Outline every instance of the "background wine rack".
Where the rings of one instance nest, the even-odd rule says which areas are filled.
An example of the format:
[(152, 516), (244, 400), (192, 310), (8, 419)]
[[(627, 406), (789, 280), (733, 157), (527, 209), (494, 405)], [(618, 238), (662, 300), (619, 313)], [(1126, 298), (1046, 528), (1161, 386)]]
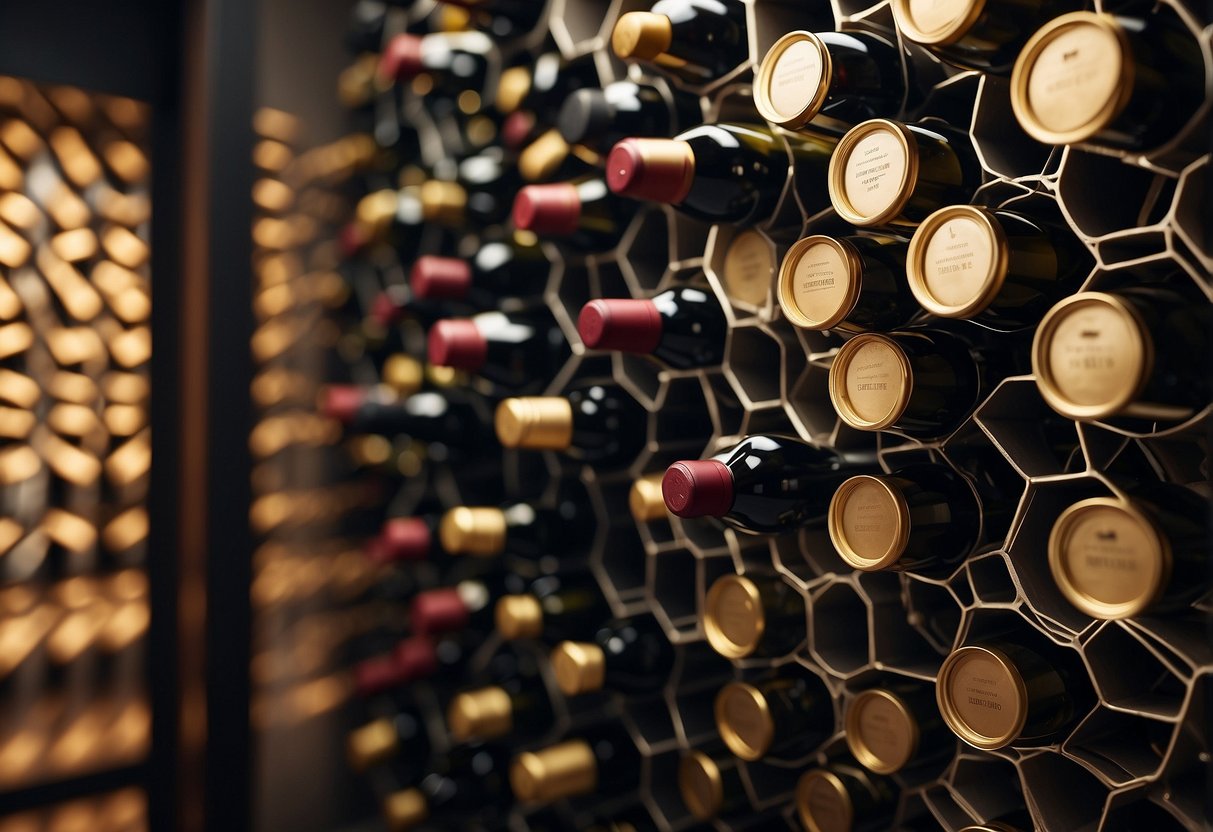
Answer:
[[(834, 737), (802, 760), (739, 764), (755, 816), (778, 812), (796, 829), (789, 793), (800, 771), (844, 751), (841, 715), (848, 701), (876, 672), (933, 682), (943, 656), (967, 639), (1010, 626), (1072, 657), (1086, 673), (1073, 690), (1083, 714), (1061, 740), (1041, 748), (980, 752), (957, 741), (950, 762), (928, 775), (893, 776), (901, 787), (897, 826), (954, 830), (1025, 805), (1044, 830), (1201, 829), (1209, 824), (1204, 788), (1209, 751), (1206, 707), (1213, 656), (1205, 621), (1209, 598), (1198, 601), (1192, 615), (1101, 622), (1068, 605), (1051, 580), (1044, 546), (1053, 521), (1064, 507), (1086, 496), (1119, 493), (1113, 479), (1120, 472), (1181, 483), (1207, 493), (1209, 408), (1179, 426), (1110, 421), (1076, 425), (1051, 413), (1029, 375), (1005, 379), (950, 437), (924, 443), (894, 433), (864, 434), (839, 423), (825, 388), (838, 336), (795, 329), (774, 301), (774, 267), (796, 235), (841, 229), (831, 211), (807, 216), (792, 171), (775, 217), (755, 230), (769, 259), (765, 292), (737, 301), (726, 291), (725, 257), (738, 229), (694, 223), (663, 206), (637, 204), (635, 217), (614, 251), (573, 258), (547, 248), (554, 265), (545, 297), (573, 349), (573, 357), (548, 390), (555, 395), (572, 373), (611, 376), (650, 411), (649, 444), (626, 472), (604, 475), (586, 468), (579, 472), (602, 529), (590, 563), (617, 615), (653, 612), (677, 648), (679, 660), (660, 706), (621, 704), (621, 715), (646, 759), (641, 796), (662, 829), (679, 830), (694, 824), (677, 793), (676, 764), (682, 750), (716, 740), (709, 706), (715, 685), (695, 687), (708, 658), (698, 614), (707, 585), (728, 572), (775, 572), (804, 596), (807, 641), (783, 659), (737, 661), (733, 673), (742, 678), (764, 668), (794, 664), (819, 677), (835, 698)], [(821, 530), (760, 539), (673, 517), (636, 526), (625, 517), (630, 482), (688, 454), (685, 438), (699, 427), (712, 438), (688, 455), (717, 453), (752, 432), (778, 432), (847, 449), (875, 448), (886, 471), (922, 459), (945, 459), (963, 470), (978, 462), (1019, 500), (1013, 517), (985, 528), (982, 549), (946, 579), (850, 571)], [(1085, 245), (1090, 269), (1082, 289), (1112, 288), (1145, 273), (1173, 274), (1210, 296), (1213, 259), (1206, 195), (1210, 95), (1179, 136), (1147, 155), (1112, 153), (1091, 146), (1053, 147), (1030, 140), (1011, 115), (1008, 76), (960, 70), (897, 35), (912, 82), (901, 115), (906, 120), (937, 119), (968, 130), (986, 177), (973, 202), (1059, 216)], [(702, 274), (718, 297), (730, 321), (725, 361), (719, 370), (670, 371), (635, 356), (587, 354), (574, 326), (581, 304), (594, 297), (648, 297)], [(794, 29), (896, 30), (888, 2), (747, 0), (750, 59), (709, 86), (685, 88), (700, 96), (705, 120), (761, 122), (748, 93), (755, 65), (777, 38)], [(526, 37), (501, 45), (506, 59), (552, 46), (568, 59), (590, 55), (603, 84), (626, 77), (679, 85), (616, 59), (607, 46), (614, 23), (624, 12), (648, 9), (646, 0), (551, 0), (544, 23)], [(1176, 17), (1202, 45), (1208, 91), (1213, 64), (1209, 10), (1197, 3), (1085, 3), (1098, 11)], [(418, 110), (405, 107), (422, 133), (421, 162), (434, 165), (448, 151)], [(703, 425), (671, 424), (662, 409), (667, 401), (695, 404)], [(549, 454), (545, 467), (553, 473), (569, 466)], [(506, 470), (521, 461), (507, 451)]]

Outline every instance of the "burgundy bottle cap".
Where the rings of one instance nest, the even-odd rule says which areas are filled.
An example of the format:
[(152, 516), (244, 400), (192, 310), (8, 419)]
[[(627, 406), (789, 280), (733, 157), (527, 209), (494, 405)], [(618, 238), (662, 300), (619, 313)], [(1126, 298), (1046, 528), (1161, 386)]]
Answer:
[(469, 624), (469, 611), (456, 589), (445, 588), (424, 591), (415, 596), (410, 607), (410, 620), (414, 631), (420, 634), (441, 633), (461, 630)]
[(338, 234), (338, 244), (341, 255), (346, 258), (351, 258), (357, 255), (365, 246), (370, 239), (359, 224), (351, 221), (342, 227)]
[(662, 481), (662, 491), (665, 502), (670, 511), (680, 517), (689, 518), (708, 516), (723, 516), (731, 509), (734, 497), (732, 475), (727, 466), (717, 460), (688, 460), (676, 462), (667, 469)]
[(368, 555), (374, 562), (385, 563), (407, 560), (419, 560), (427, 557), (431, 549), (432, 537), (429, 527), (422, 518), (393, 518), (386, 522), (379, 536), (372, 541), (367, 550)]
[(355, 692), (360, 696), (365, 697), (372, 696), (402, 685), (410, 681), (409, 675), (396, 660), (393, 654), (368, 659), (358, 663), (353, 670)]
[(578, 321), (579, 334), (585, 346), (591, 349), (616, 350), (635, 353), (650, 353), (657, 347), (662, 335), (662, 319), (656, 306), (651, 300), (611, 299), (596, 299), (585, 304), (580, 313)]
[(446, 319), (435, 323), (428, 334), (428, 359), (432, 364), (470, 371), (475, 371), (484, 365), (487, 358), (487, 342), (473, 322), (467, 319)]
[(383, 327), (388, 327), (400, 322), (404, 316), (405, 308), (404, 304), (387, 292), (380, 292), (373, 300), (369, 316), (371, 320)]
[(534, 129), (536, 121), (534, 114), (528, 111), (516, 110), (508, 115), (502, 124), (501, 133), (502, 144), (509, 150), (516, 150), (521, 149)]
[(433, 639), (426, 635), (415, 635), (399, 642), (393, 650), (392, 657), (409, 682), (433, 675), (438, 667), (437, 649)]
[(627, 138), (617, 143), (610, 152), (607, 161), (607, 184), (613, 192), (631, 197), (671, 204), (680, 203), (686, 196), (694, 179), (694, 157), (688, 143), (676, 140)]
[(349, 424), (354, 420), (359, 409), (366, 400), (367, 394), (365, 388), (355, 385), (329, 385), (324, 387), (320, 395), (319, 410), (326, 417), (338, 420), (344, 424)]
[(378, 72), (381, 78), (392, 81), (409, 80), (424, 71), (422, 60), (422, 37), (409, 34), (400, 34), (392, 38), (385, 47), (378, 66)]
[(467, 296), (473, 275), (467, 262), (460, 259), (427, 255), (416, 259), (410, 273), (410, 286), (415, 297), (424, 300), (462, 300)]
[(513, 209), (513, 222), (518, 229), (527, 230), (541, 236), (568, 236), (576, 232), (580, 218), (581, 204), (576, 188), (570, 182), (538, 185), (529, 185), (522, 188), (515, 198)]

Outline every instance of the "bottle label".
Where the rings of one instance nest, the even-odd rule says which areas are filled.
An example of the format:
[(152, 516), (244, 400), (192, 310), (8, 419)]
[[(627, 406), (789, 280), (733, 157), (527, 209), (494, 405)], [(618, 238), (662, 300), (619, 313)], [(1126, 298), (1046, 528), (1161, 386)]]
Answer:
[(1161, 547), (1154, 531), (1130, 514), (1115, 506), (1100, 505), (1090, 507), (1075, 516), (1066, 536), (1062, 557), (1066, 575), (1075, 592), (1100, 604), (1113, 605), (1129, 604), (1155, 593), (1160, 572)]
[(849, 296), (850, 284), (853, 278), (848, 264), (836, 246), (821, 242), (807, 248), (797, 261), (794, 271), (793, 298), (797, 307), (807, 319), (817, 322), (830, 320), (836, 315)]
[(903, 374), (903, 365), (894, 347), (882, 340), (872, 340), (863, 344), (850, 356), (846, 369), (845, 387), (850, 408), (858, 419), (865, 423), (876, 424), (884, 422), (901, 404), (904, 381)]
[(820, 49), (816, 43), (803, 38), (788, 45), (779, 55), (769, 75), (769, 80), (765, 92), (769, 103), (773, 110), (784, 118), (793, 119), (799, 116), (813, 100), (822, 83), (823, 63)]
[(1013, 740), (1021, 721), (1020, 716), (1026, 706), (1021, 697), (1016, 680), (1002, 663), (984, 651), (965, 652), (949, 673), (947, 693), (956, 716), (967, 730), (985, 738), (1005, 744)]
[(1027, 102), (1032, 116), (1043, 127), (1051, 132), (1062, 133), (1086, 128), (1106, 113), (1113, 103), (1121, 84), (1128, 80), (1123, 77), (1124, 61), (1120, 44), (1115, 34), (1107, 26), (1087, 21), (1077, 21), (1056, 30), (1038, 52), (1030, 68), (1027, 84)]
[(922, 277), (928, 292), (940, 305), (951, 307), (964, 307), (973, 303), (985, 292), (991, 278), (996, 254), (995, 243), (986, 227), (969, 216), (957, 216), (942, 223), (934, 231), (925, 249), (922, 264)]
[(946, 38), (968, 17), (973, 4), (972, 0), (909, 0), (906, 4), (910, 23), (915, 31), (916, 39), (921, 39), (927, 42), (934, 42)]
[(1145, 347), (1135, 321), (1122, 309), (1100, 300), (1093, 299), (1088, 302), (1075, 304), (1064, 310), (1049, 339), (1046, 358), (1049, 374), (1059, 396), (1075, 405), (1096, 407), (1111, 404), (1130, 394), (1137, 384), (1143, 370)]
[(856, 712), (854, 716), (848, 718), (848, 731), (854, 730), (855, 736), (851, 740), (863, 753), (858, 755), (867, 767), (885, 773), (892, 773), (904, 767), (915, 753), (917, 726), (902, 705), (889, 694), (879, 691), (869, 691), (856, 699), (852, 706)]
[(863, 480), (848, 490), (842, 515), (845, 544), (856, 555), (866, 561), (880, 561), (888, 555), (898, 537), (899, 511), (886, 487), (874, 480)]
[(858, 140), (850, 150), (844, 169), (844, 186), (846, 198), (856, 214), (865, 217), (876, 217), (885, 212), (903, 196), (908, 157), (905, 142), (888, 128), (874, 129)]
[(752, 306), (761, 306), (766, 302), (775, 267), (771, 246), (762, 235), (754, 231), (744, 231), (732, 239), (725, 255), (723, 271), (723, 285), (729, 297), (735, 301)]

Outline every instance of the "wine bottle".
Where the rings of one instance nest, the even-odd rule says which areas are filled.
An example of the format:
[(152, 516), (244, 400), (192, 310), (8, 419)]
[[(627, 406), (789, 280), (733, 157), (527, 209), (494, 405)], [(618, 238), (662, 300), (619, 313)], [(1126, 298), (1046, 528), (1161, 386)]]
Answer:
[(352, 731), (347, 738), (347, 759), (353, 770), (360, 772), (391, 762), (398, 767), (397, 773), (406, 773), (402, 780), (411, 781), (423, 771), (430, 755), (431, 742), (421, 714), (411, 709), (400, 710), (391, 717), (381, 717)]
[(547, 556), (573, 557), (587, 546), (594, 527), (594, 520), (590, 506), (572, 499), (562, 499), (555, 508), (537, 507), (530, 502), (520, 502), (502, 507), (455, 507), (444, 513), (437, 529), (443, 548), (449, 554), (491, 557), (505, 553), (534, 560)]
[(995, 69), (1003, 71), (1012, 62), (1034, 30), (1041, 25), (1075, 6), (1066, 0), (997, 0), (979, 3), (972, 0), (949, 0), (945, 2), (931, 2), (927, 0), (893, 0), (892, 11), (897, 27), (907, 39), (923, 45), (953, 64), (971, 69)]
[(665, 291), (649, 300), (609, 299), (592, 300), (583, 307), (578, 318), (578, 330), (583, 342), (588, 349), (609, 350), (651, 355), (676, 370), (714, 366), (722, 362), (728, 322), (719, 304), (709, 290), (686, 287)]
[(856, 226), (915, 226), (936, 210), (947, 205), (969, 202), (973, 192), (982, 183), (982, 174), (968, 135), (936, 121), (910, 124), (885, 119), (875, 119), (858, 124), (842, 138), (829, 162), (828, 188), (832, 205), (842, 220)]
[(616, 622), (596, 630), (590, 642), (563, 641), (552, 650), (550, 662), (558, 686), (565, 695), (574, 696), (594, 691), (605, 690), (633, 696), (658, 692), (669, 678), (674, 658), (673, 648), (661, 627), (650, 615)]
[(848, 460), (831, 449), (817, 447), (785, 436), (750, 436), (733, 448), (709, 460), (687, 460), (676, 462), (667, 469), (661, 485), (666, 504), (672, 513), (685, 518), (712, 516), (740, 531), (756, 534), (786, 532), (802, 526), (824, 526), (831, 494), (847, 476), (872, 469), (873, 462), (865, 460)]
[(1098, 619), (1117, 619), (1184, 609), (1207, 588), (1207, 502), (1192, 490), (1175, 484), (1157, 483), (1133, 488), (1125, 497), (1092, 497), (1068, 506), (1054, 522), (1048, 542), (1049, 565), (1055, 582), (1068, 601), (1084, 613)]
[(941, 762), (955, 753), (955, 740), (940, 716), (933, 688), (921, 682), (885, 677), (876, 685), (859, 692), (846, 707), (844, 714), (844, 727), (847, 746), (854, 757), (864, 768), (877, 774), (889, 775), (927, 763)]
[(752, 656), (775, 657), (787, 654), (804, 642), (807, 625), (804, 597), (787, 582), (776, 576), (751, 574), (746, 576), (726, 575), (718, 578), (707, 591), (701, 613), (704, 633), (711, 647), (722, 656), (736, 660)]
[(493, 614), (497, 632), (506, 640), (527, 639), (542, 639), (548, 642), (583, 638), (592, 632), (595, 624), (610, 616), (610, 610), (600, 591), (595, 578), (589, 573), (572, 572), (544, 576), (533, 581), (524, 593), (505, 595), (498, 600)]
[(621, 79), (600, 89), (586, 88), (575, 91), (565, 99), (557, 119), (557, 127), (562, 138), (570, 145), (580, 144), (604, 153), (618, 141), (628, 137), (664, 137), (677, 134), (703, 121), (702, 109), (697, 98), (679, 90), (661, 89), (651, 84)]
[(532, 0), (444, 0), (444, 4), (456, 6), (466, 9), (477, 16), (487, 16), (490, 22), (487, 27), (494, 37), (503, 39), (521, 35), (535, 28), (541, 19), (545, 9), (544, 4), (532, 2)]
[(506, 391), (521, 392), (542, 389), (561, 368), (569, 356), (568, 344), (546, 307), (534, 307), (514, 313), (485, 312), (468, 319), (448, 319), (437, 322), (429, 331), (427, 346), (429, 363), (476, 373)]
[(342, 421), (350, 432), (379, 434), (389, 436), (404, 434), (415, 440), (463, 448), (486, 447), (485, 427), (490, 419), (483, 398), (457, 389), (417, 392), (402, 400), (396, 400), (375, 389), (331, 386), (326, 390), (323, 412)]
[(565, 59), (557, 51), (540, 54), (530, 65), (515, 66), (503, 71), (495, 101), (496, 109), (503, 114), (524, 110), (535, 112), (544, 123), (553, 121), (563, 101), (572, 93), (583, 88), (599, 88), (600, 80), (593, 53), (587, 53), (572, 59)]
[(541, 238), (552, 238), (573, 248), (592, 252), (608, 250), (617, 244), (633, 211), (609, 189), (605, 181), (595, 176), (569, 182), (526, 186), (519, 190), (514, 202), (512, 218), (515, 228), (531, 232)]
[(507, 398), (497, 408), (495, 419), (496, 434), (502, 445), (508, 448), (561, 451), (576, 461), (604, 468), (625, 466), (635, 458), (647, 440), (647, 413), (639, 403), (622, 389), (610, 384), (583, 381), (570, 388), (564, 396)]
[(421, 517), (397, 517), (386, 520), (379, 534), (366, 544), (365, 551), (368, 558), (374, 562), (382, 564), (424, 560), (438, 555), (442, 551), (434, 544), (437, 538), (433, 523)]
[(821, 32), (793, 31), (777, 40), (762, 59), (754, 84), (754, 100), (758, 110), (768, 121), (790, 130), (801, 129), (819, 117), (848, 125), (874, 118), (893, 117), (900, 110), (907, 88), (901, 53), (893, 38), (871, 32)]
[(403, 832), (417, 827), (429, 821), (441, 822), (445, 828), (475, 828), (478, 820), (492, 821), (500, 817), (512, 801), (508, 783), (508, 757), (505, 750), (488, 745), (452, 749), (439, 757), (433, 768), (411, 786), (390, 792), (383, 800), (383, 814), (391, 832)]
[(449, 732), (454, 742), (463, 743), (539, 735), (545, 731), (553, 719), (552, 706), (542, 680), (536, 672), (525, 675), (514, 675), (498, 680), (496, 684), (459, 693), (449, 702), (446, 717)]
[(793, 665), (781, 668), (781, 675), (752, 683), (733, 681), (724, 686), (717, 695), (714, 705), (715, 720), (721, 737), (732, 752), (743, 760), (754, 761), (762, 759), (793, 760), (806, 755), (830, 737), (834, 730), (834, 715), (831, 697), (823, 682), (815, 676)]
[(963, 646), (953, 651), (940, 668), (936, 689), (939, 710), (948, 726), (961, 740), (981, 750), (993, 750), (1009, 746), (1034, 746), (1054, 741), (1076, 716), (1076, 705), (1062, 670), (1027, 646), (1003, 640)]
[(668, 518), (668, 512), (661, 491), (661, 481), (665, 472), (643, 476), (634, 482), (629, 492), (629, 509), (636, 523), (644, 523)]
[(420, 634), (437, 634), (467, 631), (486, 634), (495, 628), (494, 605), (497, 599), (508, 593), (522, 592), (526, 585), (524, 579), (511, 573), (502, 573), (492, 577), (479, 580), (465, 580), (452, 587), (445, 587), (419, 592), (411, 601), (408, 614), (413, 631)]
[(992, 366), (984, 373), (978, 362), (978, 354), (959, 336), (936, 330), (914, 330), (882, 335), (867, 333), (849, 340), (836, 355), (829, 374), (829, 395), (839, 416), (847, 424), (860, 430), (874, 431), (892, 428), (920, 438), (943, 436), (955, 429), (971, 412), (981, 398), (983, 385), (997, 383), (998, 378), (983, 378), (987, 374), (995, 374)]
[(898, 800), (898, 789), (893, 782), (885, 778), (871, 775), (856, 767), (840, 763), (833, 763), (827, 767), (808, 770), (798, 781), (795, 796), (797, 815), (806, 830), (844, 828), (858, 832), (880, 832), (890, 829)]
[[(497, 54), (492, 40), (485, 34), (478, 32), (444, 32), (420, 36), (407, 33), (395, 35), (384, 46), (379, 66), (379, 75), (384, 84), (410, 81), (419, 75), (427, 72), (435, 81), (434, 89), (444, 96), (461, 96), (468, 102), (468, 94), (476, 97), (474, 111), (491, 102), (479, 98), (484, 91), (495, 89), (499, 71)], [(461, 108), (468, 106), (461, 102)]]
[(355, 54), (378, 52), (382, 44), (386, 11), (385, 5), (377, 0), (357, 0), (350, 12), (344, 40), (348, 51)]
[(524, 803), (550, 803), (563, 798), (594, 794), (605, 799), (634, 790), (639, 782), (641, 759), (634, 742), (621, 725), (611, 721), (577, 733), (577, 737), (539, 750), (523, 752), (515, 757), (510, 768), (510, 784), (517, 799)]
[(437, 645), (428, 635), (416, 635), (402, 640), (390, 651), (364, 660), (355, 665), (353, 673), (355, 691), (363, 698), (371, 697), (409, 684), (415, 681), (433, 676), (441, 668)]
[[(671, 139), (627, 138), (614, 145), (607, 159), (607, 183), (616, 194), (670, 204), (696, 220), (750, 225), (768, 220), (774, 212), (788, 182), (789, 157), (783, 141), (764, 126), (741, 124), (712, 124), (694, 128)], [(798, 176), (812, 177), (815, 173), (824, 181), (834, 139), (808, 135), (787, 140), (794, 148)]]
[(538, 245), (521, 243), (512, 237), (486, 242), (469, 258), (442, 257), (430, 255), (424, 256), (415, 261), (410, 271), (410, 287), (414, 298), (425, 301), (454, 301), (481, 310), (493, 310), (506, 298), (537, 298), (543, 293), (551, 268)]
[(725, 819), (749, 810), (750, 805), (736, 760), (723, 753), (710, 754), (700, 750), (690, 750), (682, 755), (678, 769), (678, 787), (683, 803), (696, 820), (707, 821), (717, 818)]
[(888, 569), (940, 576), (949, 573), (970, 553), (977, 542), (981, 526), (981, 508), (973, 484), (944, 464), (919, 464), (901, 468), (888, 475), (860, 475), (846, 480), (834, 494), (829, 511), (828, 528), (831, 540), (844, 561), (853, 568), (865, 571)]
[[(420, 184), (402, 189), (400, 198), (403, 203), (397, 215), (434, 223), (458, 230), (472, 224), (481, 228), (492, 228), (505, 222), (511, 214), (513, 197), (522, 182), (516, 166), (507, 158), (501, 148), (490, 147), (459, 162), (453, 180), (431, 178)], [(416, 200), (416, 207), (407, 204), (412, 200)]]
[(628, 12), (619, 18), (612, 32), (611, 47), (620, 59), (651, 62), (664, 71), (690, 84), (703, 84), (725, 75), (748, 59), (745, 8), (739, 0), (657, 0), (649, 12)]
[(1018, 54), (1011, 79), (1011, 106), (1021, 127), (1035, 139), (1052, 145), (1084, 142), (1124, 150), (1145, 150), (1166, 142), (1183, 128), (1204, 100), (1204, 63), (1198, 43), (1176, 17), (1159, 14), (1130, 17), (1084, 11), (1067, 14), (1050, 20), (1032, 36)]
[(973, 320), (995, 330), (1008, 331), (1034, 325), (1054, 302), (1071, 293), (1086, 275), (1089, 258), (1077, 256), (1078, 242), (1067, 229), (1015, 213), (966, 205), (945, 207), (927, 217), (915, 232), (907, 251), (906, 270), (909, 287), (920, 305), (936, 316)]
[(813, 234), (791, 245), (780, 264), (777, 287), (778, 302), (788, 320), (795, 325), (810, 330), (831, 330), (851, 334), (865, 331), (897, 329), (909, 323), (920, 311), (904, 279), (906, 255), (906, 241), (895, 237), (875, 236), (837, 238)]
[(1071, 419), (1088, 420), (1122, 417), (1155, 420), (1187, 419), (1208, 403), (1210, 396), (1208, 362), (1211, 309), (1203, 296), (1182, 292), (1171, 286), (1142, 284), (1108, 292), (1083, 292), (1062, 300), (1047, 313), (1037, 329), (1032, 346), (1032, 366), (1042, 398), (1058, 412)]

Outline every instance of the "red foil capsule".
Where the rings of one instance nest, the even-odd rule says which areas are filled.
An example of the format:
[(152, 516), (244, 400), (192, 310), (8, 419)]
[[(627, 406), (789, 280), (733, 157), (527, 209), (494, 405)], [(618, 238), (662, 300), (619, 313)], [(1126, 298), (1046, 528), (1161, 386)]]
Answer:
[(708, 516), (723, 516), (731, 509), (734, 498), (732, 475), (727, 466), (717, 460), (689, 460), (676, 462), (667, 469), (662, 481), (662, 491), (665, 502), (670, 511), (680, 517), (689, 518)]

